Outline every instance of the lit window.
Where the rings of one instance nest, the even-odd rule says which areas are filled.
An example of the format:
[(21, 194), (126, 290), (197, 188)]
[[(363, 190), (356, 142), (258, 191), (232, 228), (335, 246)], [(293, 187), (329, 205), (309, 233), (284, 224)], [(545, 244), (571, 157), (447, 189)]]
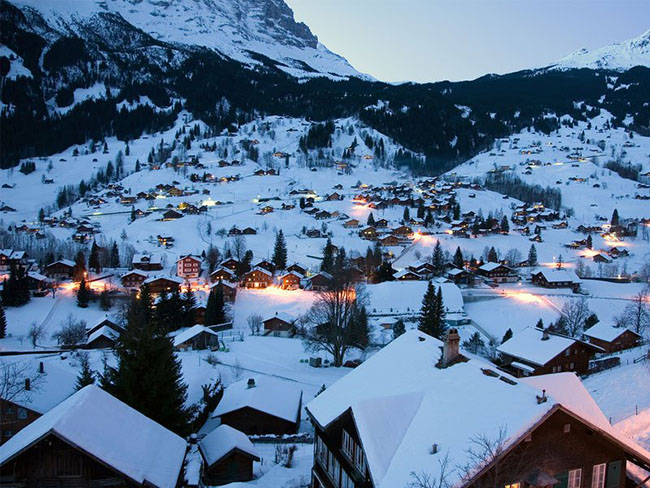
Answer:
[(594, 464), (592, 474), (592, 488), (604, 488), (605, 484), (606, 463), (595, 465)]
[(506, 483), (505, 488), (520, 488), (520, 483), (518, 482), (516, 483), (507, 484)]
[(574, 470), (570, 470), (568, 473), (568, 483), (567, 488), (581, 488), (582, 469), (576, 469)]

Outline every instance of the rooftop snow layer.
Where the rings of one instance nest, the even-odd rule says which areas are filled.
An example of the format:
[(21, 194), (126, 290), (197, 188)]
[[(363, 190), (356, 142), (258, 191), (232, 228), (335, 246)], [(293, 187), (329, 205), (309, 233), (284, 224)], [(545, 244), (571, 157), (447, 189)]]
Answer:
[(252, 443), (244, 433), (227, 425), (222, 424), (214, 430), (199, 442), (199, 447), (208, 466), (210, 466), (222, 459), (234, 449), (238, 449), (259, 460), (259, 456)]

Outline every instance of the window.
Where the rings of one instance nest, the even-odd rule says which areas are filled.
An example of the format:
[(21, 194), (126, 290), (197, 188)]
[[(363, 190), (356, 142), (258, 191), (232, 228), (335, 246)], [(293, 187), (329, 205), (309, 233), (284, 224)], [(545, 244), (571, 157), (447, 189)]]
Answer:
[(506, 484), (505, 487), (506, 488), (520, 488), (520, 484), (519, 482), (515, 482), (517, 483)]
[(342, 431), (342, 449), (344, 453), (349, 459), (354, 460), (355, 444), (352, 438), (344, 428)]
[(23, 420), (27, 418), (27, 410), (23, 408), (19, 407), (17, 410), (17, 418)]
[(563, 430), (564, 433), (569, 433), (571, 428), (571, 425), (569, 424), (565, 424)]
[(567, 488), (580, 488), (581, 486), (582, 469), (573, 469), (575, 470), (570, 470), (568, 474), (568, 483)]
[(594, 465), (592, 473), (592, 485), (591, 483), (592, 488), (604, 488), (605, 483), (606, 464), (602, 464)]
[(341, 475), (341, 488), (355, 488), (354, 482), (346, 472), (342, 470)]
[(565, 355), (568, 356), (572, 353), (571, 352), (570, 348), (565, 351)]

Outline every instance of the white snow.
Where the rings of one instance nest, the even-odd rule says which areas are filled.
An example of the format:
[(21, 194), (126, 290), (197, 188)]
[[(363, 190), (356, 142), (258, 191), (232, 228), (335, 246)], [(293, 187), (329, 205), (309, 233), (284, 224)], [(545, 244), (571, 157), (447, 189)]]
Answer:
[(220, 425), (199, 442), (199, 447), (208, 466), (211, 466), (236, 449), (248, 454), (252, 457), (260, 459), (255, 448), (247, 436), (242, 432), (227, 425)]

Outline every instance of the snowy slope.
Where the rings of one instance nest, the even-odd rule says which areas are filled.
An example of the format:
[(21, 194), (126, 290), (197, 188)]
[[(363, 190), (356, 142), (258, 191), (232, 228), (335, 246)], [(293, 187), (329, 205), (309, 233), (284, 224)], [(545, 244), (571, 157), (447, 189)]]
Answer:
[(57, 0), (13, 0), (17, 6), (35, 8), (57, 30), (81, 35), (85, 26), (92, 25), (95, 19), (105, 13), (117, 14), (136, 27), (158, 40), (174, 44), (206, 47), (217, 51), (235, 60), (251, 65), (259, 64), (259, 54), (278, 62), (279, 68), (296, 77), (327, 76), (337, 79), (351, 77), (370, 78), (359, 73), (343, 58), (333, 53), (320, 43), (305, 24), (296, 22), (293, 17), (293, 13), (283, 0), (202, 0), (187, 2), (180, 0), (95, 0), (64, 2)]
[(625, 71), (635, 66), (650, 66), (650, 29), (638, 37), (621, 42), (612, 44), (598, 49), (590, 50), (583, 48), (561, 59), (555, 64), (549, 68), (562, 69), (584, 68), (597, 69), (606, 69), (618, 71)]

